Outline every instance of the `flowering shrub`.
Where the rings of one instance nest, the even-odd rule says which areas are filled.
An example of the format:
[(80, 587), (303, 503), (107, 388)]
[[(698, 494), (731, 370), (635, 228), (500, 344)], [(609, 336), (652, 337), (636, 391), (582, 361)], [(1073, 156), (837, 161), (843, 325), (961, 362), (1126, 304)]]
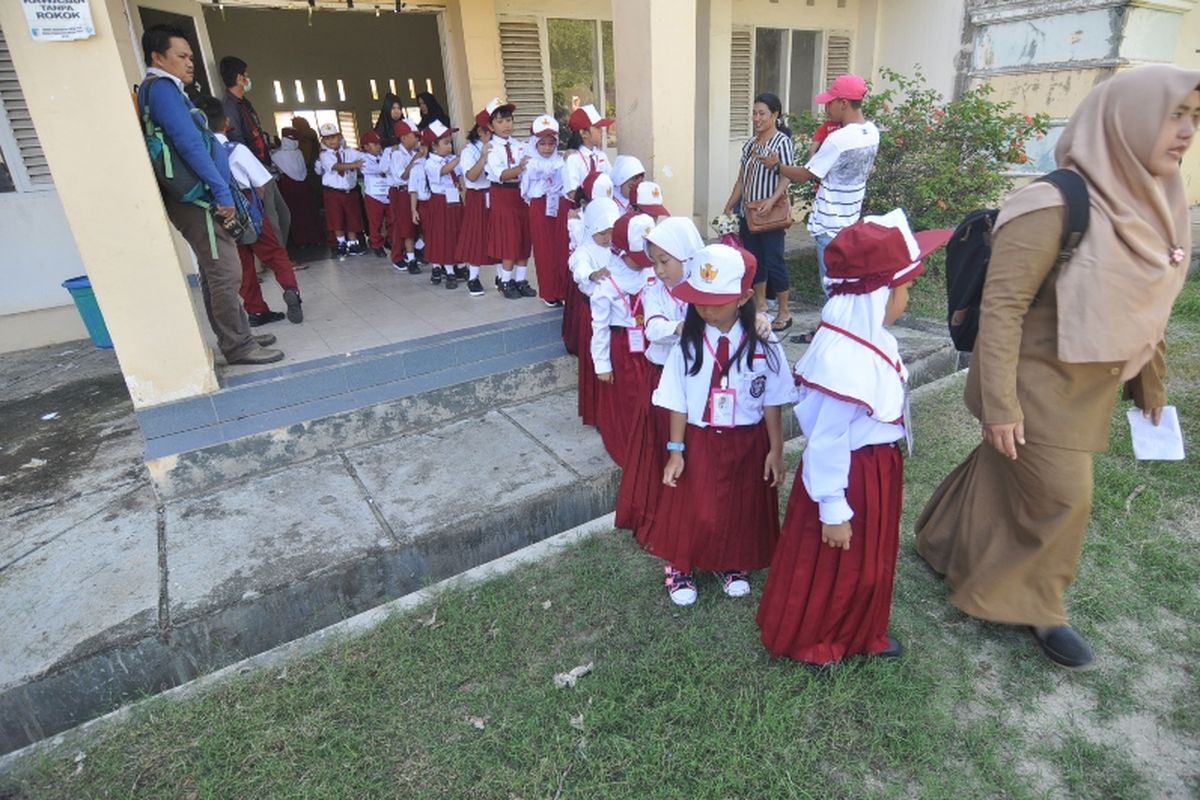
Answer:
[[(956, 226), (971, 210), (998, 205), (1004, 194), (1011, 188), (1012, 178), (1003, 174), (1008, 165), (1026, 163), (1025, 143), (1028, 138), (1044, 136), (1048, 125), (1047, 115), (1030, 116), (1014, 112), (1012, 103), (991, 100), (992, 88), (986, 85), (967, 91), (947, 104), (940, 93), (929, 87), (919, 70), (912, 78), (885, 68), (880, 75), (895, 87), (868, 94), (863, 105), (865, 117), (880, 129), (880, 146), (867, 187), (863, 214), (881, 213), (903, 207), (915, 230)], [(801, 164), (806, 158), (818, 121), (812, 114), (789, 118)], [(793, 203), (801, 206), (811, 203), (816, 185), (792, 183)]]

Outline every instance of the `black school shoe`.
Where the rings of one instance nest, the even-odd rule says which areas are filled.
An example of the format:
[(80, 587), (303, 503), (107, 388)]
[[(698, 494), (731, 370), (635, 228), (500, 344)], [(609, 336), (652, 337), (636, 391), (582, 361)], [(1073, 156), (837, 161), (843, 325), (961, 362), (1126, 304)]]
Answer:
[(510, 280), (502, 283), (501, 291), (504, 297), (510, 300), (521, 299), (522, 293), (515, 280)]
[(1052, 661), (1064, 667), (1075, 669), (1083, 668), (1091, 664), (1094, 658), (1092, 651), (1086, 641), (1068, 625), (1061, 625), (1051, 628), (1043, 637), (1036, 627), (1030, 626), (1030, 631), (1047, 657)]
[(516, 286), (520, 296), (523, 297), (537, 297), (537, 291), (529, 284), (527, 280), (516, 281)]
[(345, 242), (340, 242), (332, 248), (332, 257), (336, 259), (344, 258), (347, 254), (347, 246)]
[(422, 270), (421, 267), (417, 261), (413, 260), (407, 262), (406, 267), (408, 274), (413, 275), (421, 274)]
[(352, 256), (357, 256), (365, 254), (367, 250), (358, 240), (350, 241), (347, 247), (347, 255)]
[(457, 276), (453, 271), (447, 270), (444, 275), (445, 281), (445, 288), (452, 290), (457, 288), (458, 282)]
[(436, 285), (441, 283), (444, 273), (442, 266), (434, 266), (431, 271), (430, 282)]
[(268, 311), (267, 312), (257, 313), (248, 313), (249, 323), (250, 327), (255, 327), (280, 321), (286, 318), (285, 314), (281, 312)]
[(377, 248), (373, 251), (375, 256), (380, 257), (386, 257), (387, 254), (383, 248)]
[(873, 655), (877, 657), (894, 659), (899, 658), (904, 654), (904, 649), (901, 643), (890, 634), (888, 637), (888, 647), (884, 650)]
[(467, 286), (469, 294), (476, 297), (485, 295), (485, 293), (482, 287), (481, 281), (477, 278), (468, 280)]
[(283, 293), (283, 298), (287, 308), (286, 316), (289, 321), (294, 324), (300, 324), (303, 320), (302, 301), (299, 294), (298, 289), (286, 289)]

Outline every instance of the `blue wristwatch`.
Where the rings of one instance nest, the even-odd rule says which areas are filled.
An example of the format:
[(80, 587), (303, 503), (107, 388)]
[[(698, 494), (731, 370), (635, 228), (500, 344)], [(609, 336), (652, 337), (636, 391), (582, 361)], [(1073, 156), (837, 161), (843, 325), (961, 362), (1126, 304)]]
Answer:
[(666, 447), (669, 452), (683, 452), (686, 448), (685, 443), (679, 442), (668, 441)]

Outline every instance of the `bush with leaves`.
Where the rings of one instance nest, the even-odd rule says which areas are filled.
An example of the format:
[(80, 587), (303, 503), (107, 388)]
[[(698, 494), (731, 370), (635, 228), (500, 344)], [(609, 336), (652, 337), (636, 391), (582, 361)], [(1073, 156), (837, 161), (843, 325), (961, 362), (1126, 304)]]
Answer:
[[(1003, 173), (1012, 165), (1027, 162), (1024, 145), (1028, 137), (1044, 137), (1048, 123), (1047, 115), (1030, 116), (1014, 111), (1012, 102), (992, 100), (992, 87), (982, 84), (947, 103), (938, 91), (929, 87), (919, 69), (912, 78), (883, 67), (879, 73), (892, 87), (868, 93), (863, 105), (864, 116), (880, 129), (880, 146), (867, 187), (863, 214), (884, 213), (896, 207), (904, 209), (915, 230), (955, 226), (973, 209), (996, 206), (1012, 185), (1012, 177)], [(806, 158), (819, 119), (810, 114), (789, 118), (799, 159)], [(815, 192), (814, 183), (793, 184), (793, 203), (810, 204)]]

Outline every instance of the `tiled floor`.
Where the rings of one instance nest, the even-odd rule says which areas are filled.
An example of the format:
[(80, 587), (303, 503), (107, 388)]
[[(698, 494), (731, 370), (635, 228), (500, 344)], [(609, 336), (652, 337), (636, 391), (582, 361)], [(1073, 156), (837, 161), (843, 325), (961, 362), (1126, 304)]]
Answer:
[[(308, 259), (309, 268), (296, 273), (303, 301), (304, 321), (297, 326), (284, 321), (254, 328), (254, 333), (272, 333), (279, 339), (275, 346), (286, 353), (283, 363), (261, 367), (225, 365), (219, 354), (217, 359), (219, 374), (224, 378), (413, 339), (516, 318), (548, 310), (538, 298), (507, 300), (494, 290), (494, 270), (486, 267), (480, 275), (487, 293), (480, 298), (468, 295), (464, 281), (453, 291), (431, 284), (428, 269), (418, 276), (397, 272), (388, 260), (370, 254), (340, 261)], [(285, 311), (282, 293), (271, 272), (263, 273), (262, 291), (271, 310)], [(193, 289), (193, 298), (208, 344), (215, 350), (215, 338), (205, 319), (199, 288)], [(528, 278), (536, 287), (536, 277), (531, 266)]]

